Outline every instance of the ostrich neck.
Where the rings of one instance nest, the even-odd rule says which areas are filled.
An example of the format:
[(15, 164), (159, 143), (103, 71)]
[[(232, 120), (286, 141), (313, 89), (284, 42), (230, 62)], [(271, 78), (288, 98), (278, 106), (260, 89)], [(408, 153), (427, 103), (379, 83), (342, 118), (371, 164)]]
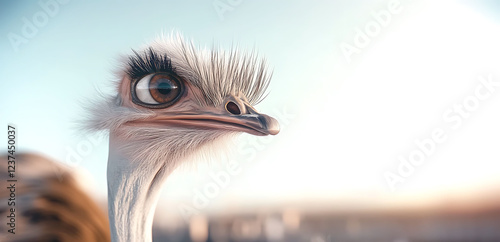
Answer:
[(163, 166), (164, 163), (133, 160), (119, 152), (117, 148), (110, 138), (110, 148), (108, 162), (107, 178), (108, 182), (108, 213), (110, 222), (111, 238), (113, 242), (137, 241), (152, 242), (152, 227), (154, 214), (163, 182), (168, 175)]

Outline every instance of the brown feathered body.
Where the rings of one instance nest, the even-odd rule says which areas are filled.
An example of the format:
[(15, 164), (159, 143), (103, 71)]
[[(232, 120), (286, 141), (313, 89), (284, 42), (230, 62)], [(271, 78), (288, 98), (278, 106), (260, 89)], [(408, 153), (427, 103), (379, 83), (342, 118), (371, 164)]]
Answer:
[[(7, 232), (10, 227), (5, 223), (1, 222), (0, 241), (24, 242), (43, 241), (51, 242), (58, 241), (88, 242), (97, 241), (110, 241), (110, 235), (108, 227), (108, 221), (105, 211), (91, 198), (87, 195), (78, 182), (74, 172), (70, 169), (43, 156), (32, 154), (23, 154), (15, 153), (16, 163), (15, 182), (7, 182), (9, 178), (7, 172), (0, 173), (0, 178), (4, 188), (0, 190), (0, 215), (4, 220), (10, 213), (11, 208), (15, 208), (15, 235)], [(15, 183), (15, 201), (15, 206), (9, 206), (7, 202), (12, 193), (5, 188)], [(7, 155), (2, 155), (0, 162), (3, 171), (7, 171)]]

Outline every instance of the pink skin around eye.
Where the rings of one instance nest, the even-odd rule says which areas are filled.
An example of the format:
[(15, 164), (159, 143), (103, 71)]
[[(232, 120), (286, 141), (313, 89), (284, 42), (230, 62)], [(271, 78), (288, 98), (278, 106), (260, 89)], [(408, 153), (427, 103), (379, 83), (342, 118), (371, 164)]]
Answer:
[(134, 103), (131, 96), (130, 85), (131, 81), (126, 75), (122, 81), (119, 87), (119, 94), (121, 92), (122, 106), (127, 107), (139, 109), (147, 109), (151, 111), (161, 113), (167, 110), (170, 112), (183, 112), (197, 110), (201, 108), (206, 111), (214, 111), (218, 110), (214, 107), (204, 105), (203, 107), (199, 106), (196, 101), (196, 97), (203, 97), (203, 95), (199, 89), (184, 81), (184, 87), (185, 89), (182, 97), (175, 103), (171, 106), (166, 108), (158, 109), (144, 107)]

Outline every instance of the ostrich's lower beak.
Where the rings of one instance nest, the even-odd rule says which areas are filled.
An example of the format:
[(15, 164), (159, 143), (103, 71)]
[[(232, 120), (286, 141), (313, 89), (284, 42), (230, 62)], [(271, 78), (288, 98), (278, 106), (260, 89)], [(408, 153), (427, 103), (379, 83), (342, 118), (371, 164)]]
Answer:
[(153, 122), (163, 125), (167, 125), (190, 128), (193, 129), (214, 129), (249, 133), (255, 135), (265, 136), (270, 134), (275, 135), (279, 133), (279, 125), (275, 118), (262, 114), (248, 114), (236, 116), (229, 116), (206, 112), (204, 113), (182, 113), (165, 116), (161, 116), (155, 117)]
[(275, 135), (279, 133), (280, 129), (279, 124), (277, 120), (267, 115), (259, 113), (247, 103), (235, 96), (231, 96), (226, 101), (223, 107), (207, 109), (205, 110), (185, 112), (168, 112), (160, 113), (155, 117), (145, 120), (132, 122), (146, 122), (152, 124), (156, 124), (160, 126), (172, 126), (183, 127), (193, 129), (213, 129), (240, 132), (245, 132), (250, 134), (262, 136), (269, 135)]

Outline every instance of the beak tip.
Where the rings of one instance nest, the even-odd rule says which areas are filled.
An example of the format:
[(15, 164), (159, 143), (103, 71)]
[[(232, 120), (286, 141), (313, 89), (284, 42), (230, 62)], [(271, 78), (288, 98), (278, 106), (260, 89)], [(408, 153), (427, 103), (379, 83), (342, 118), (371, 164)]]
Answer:
[(280, 127), (279, 122), (275, 119), (271, 117), (266, 115), (266, 122), (267, 130), (270, 135), (277, 135), (280, 131)]
[(278, 127), (277, 129), (271, 129), (269, 130), (269, 134), (273, 135), (277, 135), (280, 131)]

